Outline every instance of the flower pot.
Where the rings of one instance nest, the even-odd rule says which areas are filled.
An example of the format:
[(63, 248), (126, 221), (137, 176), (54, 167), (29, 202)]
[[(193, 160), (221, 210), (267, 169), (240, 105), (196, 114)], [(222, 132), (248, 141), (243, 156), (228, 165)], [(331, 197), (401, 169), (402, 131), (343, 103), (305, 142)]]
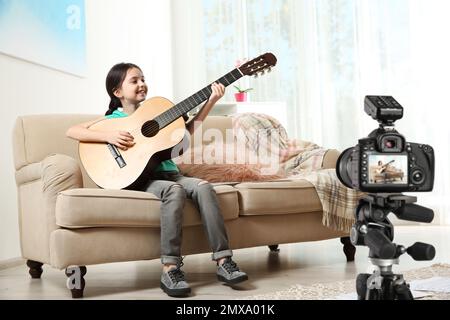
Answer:
[(245, 102), (247, 99), (247, 93), (245, 92), (241, 92), (239, 93), (235, 93), (235, 98), (236, 102)]

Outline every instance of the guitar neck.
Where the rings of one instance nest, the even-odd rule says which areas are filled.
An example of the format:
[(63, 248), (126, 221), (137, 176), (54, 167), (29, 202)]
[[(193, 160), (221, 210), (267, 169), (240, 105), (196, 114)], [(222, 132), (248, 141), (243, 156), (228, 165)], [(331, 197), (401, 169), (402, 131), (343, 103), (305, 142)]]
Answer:
[(391, 161), (382, 166), (382, 168), (385, 168), (389, 165), (395, 161), (396, 160), (391, 160)]
[[(170, 109), (159, 115), (154, 120), (158, 122), (160, 129), (163, 128), (174, 121), (179, 118), (183, 115), (195, 108), (200, 104), (209, 99), (212, 92), (211, 85), (209, 85), (174, 106)], [(240, 70), (236, 68), (219, 79), (215, 82), (223, 84), (226, 87), (233, 83), (242, 77), (243, 75)]]

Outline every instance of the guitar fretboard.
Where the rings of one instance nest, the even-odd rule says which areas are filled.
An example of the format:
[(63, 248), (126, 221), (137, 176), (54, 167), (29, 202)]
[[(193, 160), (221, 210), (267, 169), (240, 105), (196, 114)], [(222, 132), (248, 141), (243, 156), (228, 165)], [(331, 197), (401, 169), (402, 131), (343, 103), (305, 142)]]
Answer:
[[(211, 85), (209, 85), (174, 106), (153, 119), (159, 124), (159, 130), (165, 127), (188, 112), (195, 108), (204, 101), (208, 100), (212, 92)], [(214, 81), (224, 85), (225, 87), (233, 83), (239, 79), (243, 76), (241, 72), (237, 69), (230, 72), (216, 81)]]

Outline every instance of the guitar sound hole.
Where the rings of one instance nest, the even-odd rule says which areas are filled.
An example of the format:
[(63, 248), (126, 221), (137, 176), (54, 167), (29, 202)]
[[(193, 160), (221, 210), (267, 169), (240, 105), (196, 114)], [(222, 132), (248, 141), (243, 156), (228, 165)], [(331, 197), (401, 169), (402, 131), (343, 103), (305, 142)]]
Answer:
[(160, 128), (158, 122), (154, 120), (150, 120), (150, 121), (145, 122), (141, 129), (142, 134), (146, 137), (152, 137), (154, 136), (159, 132)]

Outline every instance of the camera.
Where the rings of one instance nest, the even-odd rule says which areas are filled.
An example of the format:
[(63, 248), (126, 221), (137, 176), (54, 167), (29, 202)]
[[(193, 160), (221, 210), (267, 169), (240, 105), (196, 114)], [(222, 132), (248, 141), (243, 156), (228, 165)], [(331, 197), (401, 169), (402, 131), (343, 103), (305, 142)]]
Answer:
[(429, 244), (418, 242), (407, 248), (394, 242), (394, 228), (387, 216), (392, 212), (401, 220), (430, 223), (434, 217), (433, 210), (415, 204), (417, 197), (403, 195), (401, 192), (431, 191), (434, 183), (434, 151), (430, 145), (408, 142), (394, 129), (394, 122), (403, 117), (403, 108), (392, 96), (366, 96), (364, 103), (365, 112), (379, 123), (379, 128), (371, 132), (368, 137), (359, 140), (358, 145), (343, 151), (337, 161), (336, 172), (339, 179), (346, 187), (368, 193), (360, 199), (355, 211), (355, 221), (350, 232), (350, 242), (356, 246), (360, 245), (369, 247), (369, 259), (377, 269), (371, 274), (365, 273), (359, 274), (356, 280), (358, 299), (363, 300), (412, 300), (413, 296), (402, 274), (395, 274), (392, 270), (392, 265), (397, 264), (401, 255), (407, 252), (415, 261), (433, 260), (436, 248)]
[(394, 129), (394, 122), (403, 117), (403, 107), (391, 96), (365, 96), (364, 109), (367, 114), (380, 123), (379, 128), (370, 133), (368, 137), (359, 140), (356, 146), (343, 151), (337, 161), (336, 170), (339, 180), (347, 187), (365, 192), (423, 192), (432, 190), (434, 181), (434, 150), (430, 145), (408, 142)]

